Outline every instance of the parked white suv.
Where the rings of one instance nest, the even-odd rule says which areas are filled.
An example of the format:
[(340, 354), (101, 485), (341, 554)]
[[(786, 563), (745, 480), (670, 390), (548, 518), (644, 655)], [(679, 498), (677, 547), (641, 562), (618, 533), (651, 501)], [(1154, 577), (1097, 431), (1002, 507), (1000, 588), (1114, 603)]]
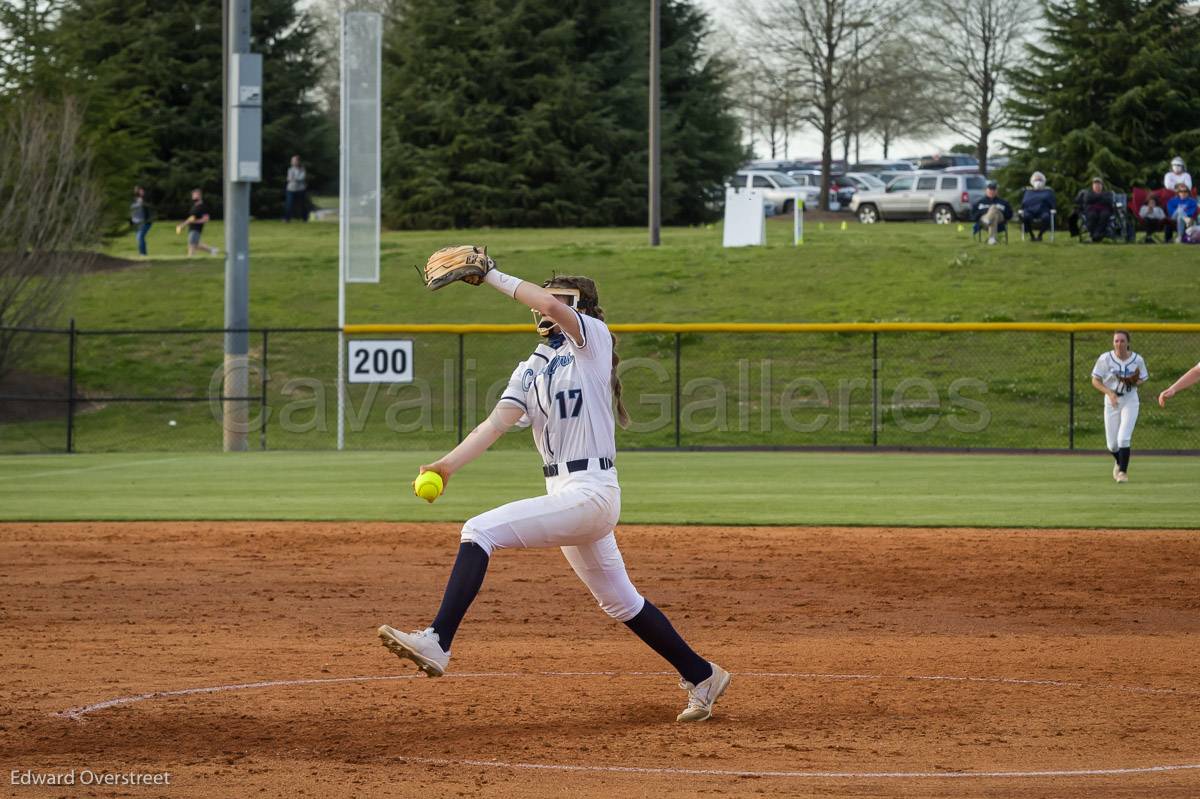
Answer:
[(806, 208), (816, 208), (819, 198), (820, 188), (802, 186), (791, 177), (781, 172), (753, 170), (739, 170), (734, 177), (729, 180), (727, 185), (737, 188), (751, 188), (763, 190), (766, 201), (774, 204), (780, 213), (791, 213), (797, 196), (804, 202)]
[(972, 206), (985, 194), (986, 179), (980, 174), (951, 174), (924, 171), (895, 177), (882, 192), (856, 192), (849, 208), (863, 224), (869, 224), (882, 220), (931, 218), (939, 224), (948, 224), (956, 220), (969, 218)]

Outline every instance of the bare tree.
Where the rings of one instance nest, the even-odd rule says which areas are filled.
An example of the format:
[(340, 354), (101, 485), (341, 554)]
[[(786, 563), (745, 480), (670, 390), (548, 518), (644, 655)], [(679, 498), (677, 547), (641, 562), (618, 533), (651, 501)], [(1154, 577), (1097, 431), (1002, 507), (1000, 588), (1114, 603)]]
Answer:
[(795, 126), (797, 118), (797, 99), (794, 86), (787, 68), (776, 60), (769, 60), (757, 54), (743, 61), (740, 65), (735, 76), (736, 93), (739, 110), (744, 116), (750, 133), (752, 150), (756, 134), (761, 133), (765, 139), (772, 159), (788, 156), (789, 135)]
[(942, 99), (934, 105), (942, 111), (939, 120), (943, 126), (973, 143), (980, 168), (986, 172), (990, 138), (993, 132), (1007, 126), (1011, 118), (1003, 103), (1010, 90), (1009, 71), (1020, 52), (1025, 34), (1038, 13), (1032, 0), (925, 0), (922, 16), (925, 46), (921, 49)]
[(20, 348), (29, 339), (8, 328), (51, 326), (69, 295), (74, 276), (94, 257), (90, 249), (98, 243), (102, 222), (100, 193), (92, 176), (91, 153), (81, 140), (82, 114), (71, 100), (57, 105), (37, 96), (23, 97), (6, 106), (0, 124), (0, 377), (11, 368)]
[(918, 138), (926, 136), (941, 127), (937, 112), (938, 99), (921, 60), (921, 53), (915, 52), (906, 38), (896, 38), (884, 44), (877, 52), (875, 62), (863, 73), (868, 76), (864, 83), (858, 105), (862, 133), (876, 138), (882, 146), (884, 159), (889, 158), (891, 145), (899, 138)]
[(854, 91), (855, 59), (861, 64), (869, 64), (894, 27), (897, 9), (893, 3), (881, 4), (872, 0), (764, 0), (759, 9), (748, 5), (744, 13), (749, 26), (764, 44), (778, 54), (790, 68), (799, 99), (800, 120), (815, 129), (822, 137), (822, 166), (821, 207), (828, 207), (833, 141), (845, 125), (848, 100)]

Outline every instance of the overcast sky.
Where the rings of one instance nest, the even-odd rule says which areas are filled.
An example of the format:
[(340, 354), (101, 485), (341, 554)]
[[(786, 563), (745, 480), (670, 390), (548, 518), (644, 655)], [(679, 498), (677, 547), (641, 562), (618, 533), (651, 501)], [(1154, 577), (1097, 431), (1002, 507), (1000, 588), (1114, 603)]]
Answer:
[[(734, 58), (741, 43), (746, 41), (746, 37), (738, 35), (739, 24), (737, 14), (741, 3), (731, 3), (726, 0), (692, 0), (696, 5), (707, 12), (714, 25), (714, 44)], [(925, 140), (902, 139), (893, 143), (889, 149), (889, 158), (927, 155), (936, 152), (944, 152), (961, 139), (947, 131), (944, 135)], [(787, 158), (819, 158), (821, 153), (821, 137), (812, 128), (804, 128), (792, 132), (789, 137)], [(872, 139), (862, 139), (860, 150), (863, 160), (883, 158), (882, 144)], [(769, 146), (760, 134), (754, 141), (757, 158), (771, 158)], [(842, 152), (841, 141), (834, 141), (833, 157), (840, 160)], [(852, 160), (854, 155), (852, 142), (850, 155)], [(992, 143), (993, 149), (997, 139), (993, 136)], [(780, 153), (779, 158), (785, 157)]]

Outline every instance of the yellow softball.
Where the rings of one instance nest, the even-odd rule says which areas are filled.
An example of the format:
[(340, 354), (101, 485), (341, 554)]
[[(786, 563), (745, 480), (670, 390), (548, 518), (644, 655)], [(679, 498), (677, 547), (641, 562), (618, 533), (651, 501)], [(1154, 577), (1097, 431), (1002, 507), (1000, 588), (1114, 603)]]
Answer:
[(437, 472), (431, 471), (427, 471), (420, 474), (413, 482), (414, 491), (415, 495), (431, 503), (439, 497), (443, 490), (444, 485), (441, 477)]

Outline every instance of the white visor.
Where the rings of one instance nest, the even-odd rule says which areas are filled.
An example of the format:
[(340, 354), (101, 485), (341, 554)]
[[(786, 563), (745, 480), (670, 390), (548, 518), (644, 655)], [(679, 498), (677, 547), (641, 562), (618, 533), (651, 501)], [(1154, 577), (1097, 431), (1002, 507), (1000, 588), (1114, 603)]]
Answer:
[[(552, 295), (573, 309), (577, 309), (580, 293), (578, 289), (563, 287), (545, 287)], [(537, 331), (540, 336), (547, 337), (551, 335), (558, 326), (554, 320), (543, 317), (536, 309), (532, 309), (537, 327)]]

